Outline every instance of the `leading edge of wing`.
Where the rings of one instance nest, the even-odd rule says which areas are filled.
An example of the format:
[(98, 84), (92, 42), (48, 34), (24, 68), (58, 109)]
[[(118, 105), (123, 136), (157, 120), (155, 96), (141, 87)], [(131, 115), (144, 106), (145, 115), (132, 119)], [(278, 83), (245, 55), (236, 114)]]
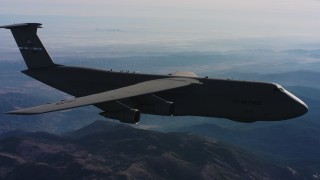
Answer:
[(56, 111), (74, 108), (84, 106), (105, 102), (117, 100), (131, 97), (163, 91), (186, 86), (193, 84), (202, 84), (201, 82), (195, 79), (189, 78), (183, 78), (176, 77), (172, 78), (166, 78), (147, 81), (128, 86), (100, 93), (90, 95), (63, 101), (33, 107), (11, 111), (5, 114), (16, 114), (25, 115), (38, 114)]

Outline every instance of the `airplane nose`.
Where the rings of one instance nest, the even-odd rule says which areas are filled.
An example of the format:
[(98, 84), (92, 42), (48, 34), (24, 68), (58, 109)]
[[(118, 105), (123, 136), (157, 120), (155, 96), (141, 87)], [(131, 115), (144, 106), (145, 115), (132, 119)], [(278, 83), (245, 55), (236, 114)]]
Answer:
[(285, 90), (285, 92), (291, 99), (292, 101), (293, 99), (294, 103), (292, 103), (292, 114), (295, 116), (293, 117), (298, 117), (303, 115), (307, 113), (308, 111), (308, 106), (300, 99), (294, 95), (290, 93), (291, 92)]
[(296, 101), (296, 102), (293, 106), (293, 110), (295, 115), (296, 113), (296, 116), (301, 116), (307, 113), (308, 111), (308, 107), (304, 102), (299, 99), (301, 101)]

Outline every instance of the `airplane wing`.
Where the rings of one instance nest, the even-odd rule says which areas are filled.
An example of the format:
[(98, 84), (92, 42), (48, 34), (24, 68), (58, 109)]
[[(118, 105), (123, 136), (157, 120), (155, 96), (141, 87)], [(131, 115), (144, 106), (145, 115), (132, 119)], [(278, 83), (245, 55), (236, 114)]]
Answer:
[(173, 74), (171, 75), (175, 76), (188, 77), (198, 77), (194, 72), (190, 72), (186, 71), (184, 72), (176, 72)]
[(172, 78), (166, 78), (147, 81), (128, 86), (117, 89), (95, 94), (58, 102), (22, 109), (7, 112), (7, 114), (18, 114), (25, 115), (34, 114), (38, 114), (56, 111), (74, 108), (84, 106), (105, 102), (113, 101), (136, 96), (154, 93), (166, 90), (187, 86), (193, 84), (203, 84), (199, 81), (191, 78), (174, 77)]

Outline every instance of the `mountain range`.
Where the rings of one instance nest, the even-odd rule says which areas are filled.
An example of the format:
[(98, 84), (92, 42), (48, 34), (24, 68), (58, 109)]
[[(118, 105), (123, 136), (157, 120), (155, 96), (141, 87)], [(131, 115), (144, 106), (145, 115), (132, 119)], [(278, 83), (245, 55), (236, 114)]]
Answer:
[(309, 179), (313, 175), (301, 172), (288, 165), (280, 165), (256, 155), (234, 145), (226, 144), (215, 139), (203, 137), (186, 133), (164, 133), (138, 129), (125, 125), (112, 123), (104, 121), (97, 121), (78, 130), (59, 135), (42, 132), (30, 132), (15, 131), (0, 137), (0, 179), (7, 179)]

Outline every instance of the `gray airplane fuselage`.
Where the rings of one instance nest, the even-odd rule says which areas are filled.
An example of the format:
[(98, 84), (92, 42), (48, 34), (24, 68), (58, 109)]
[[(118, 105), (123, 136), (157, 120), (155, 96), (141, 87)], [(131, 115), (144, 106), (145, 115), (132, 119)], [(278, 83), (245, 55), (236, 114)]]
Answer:
[[(236, 121), (244, 122), (265, 121), (271, 121), (288, 119), (300, 116), (306, 113), (308, 110), (307, 106), (299, 99), (277, 84), (272, 83), (226, 80), (205, 78), (191, 77), (198, 80), (203, 84), (193, 84), (189, 86), (164, 91), (154, 94), (168, 101), (174, 102), (174, 111), (173, 115), (178, 116), (188, 115), (195, 116), (217, 117), (230, 119)], [(101, 70), (88, 68), (65, 66), (56, 66), (56, 67), (28, 70), (22, 72), (46, 84), (71, 95), (78, 97), (99, 93), (127, 86), (150, 80), (172, 77), (172, 75), (155, 75), (147, 74), (127, 73)], [(139, 98), (126, 98), (118, 101), (129, 105), (133, 108), (139, 107)], [(102, 107), (98, 107), (103, 110), (107, 110), (110, 107)], [(141, 113), (149, 113), (142, 110)]]

